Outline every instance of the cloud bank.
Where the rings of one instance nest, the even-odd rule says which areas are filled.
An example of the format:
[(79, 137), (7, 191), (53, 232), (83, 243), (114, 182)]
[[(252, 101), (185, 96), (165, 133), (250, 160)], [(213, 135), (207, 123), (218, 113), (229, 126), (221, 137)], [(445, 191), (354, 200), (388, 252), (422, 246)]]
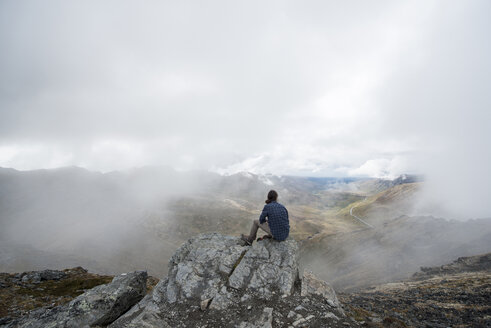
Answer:
[[(213, 2), (115, 1), (74, 3), (63, 1), (45, 1), (1, 2), (0, 12), (0, 166), (29, 169), (76, 165), (95, 170), (107, 171), (145, 165), (169, 165), (179, 169), (205, 169), (228, 174), (244, 170), (260, 173), (329, 176), (357, 175), (393, 177), (401, 173), (422, 173), (436, 186), (444, 184), (457, 194), (447, 196), (483, 200), (490, 194), (491, 97), (488, 90), (491, 83), (490, 2), (473, 0), (469, 1), (380, 1), (375, 4), (362, 1), (315, 1), (299, 3), (292, 1)], [(476, 208), (477, 201), (468, 201), (461, 208)]]

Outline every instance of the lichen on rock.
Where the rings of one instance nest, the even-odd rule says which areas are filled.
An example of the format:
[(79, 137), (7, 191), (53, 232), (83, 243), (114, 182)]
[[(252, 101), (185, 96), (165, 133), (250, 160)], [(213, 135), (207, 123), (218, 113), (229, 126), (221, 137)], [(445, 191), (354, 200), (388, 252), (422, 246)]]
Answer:
[(100, 285), (90, 290), (79, 296), (67, 304), (50, 309), (41, 309), (33, 311), (26, 316), (9, 324), (9, 327), (27, 327), (31, 328), (58, 327), (89, 327), (99, 325), (108, 325), (124, 313), (143, 298), (146, 292), (146, 284), (147, 274), (144, 270), (135, 272), (127, 273), (115, 277), (112, 282), (106, 285)]

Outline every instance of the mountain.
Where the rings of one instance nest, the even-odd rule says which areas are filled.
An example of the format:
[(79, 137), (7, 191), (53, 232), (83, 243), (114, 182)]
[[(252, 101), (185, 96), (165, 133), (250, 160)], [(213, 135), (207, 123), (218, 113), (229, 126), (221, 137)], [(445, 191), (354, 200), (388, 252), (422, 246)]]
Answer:
[(465, 222), (444, 220), (431, 217), (415, 217), (401, 216), (373, 229), (367, 228), (352, 232), (332, 235), (321, 233), (302, 243), (301, 263), (307, 268), (311, 268), (318, 273), (322, 279), (330, 281), (337, 290), (354, 290), (371, 285), (378, 284), (408, 278), (422, 266), (432, 266), (445, 264), (457, 257), (485, 253), (491, 251), (491, 219), (470, 220)]
[(358, 178), (321, 178), (263, 175), (244, 172), (226, 176), (201, 171), (179, 172), (169, 167), (144, 167), (121, 172), (98, 173), (75, 167), (52, 170), (20, 171), (0, 168), (0, 271), (13, 272), (81, 266), (101, 274), (113, 274), (144, 269), (154, 276), (166, 276), (168, 260), (179, 246), (195, 234), (216, 232), (236, 236), (249, 231), (252, 220), (257, 218), (262, 210), (267, 192), (272, 188), (278, 191), (281, 203), (286, 205), (290, 214), (291, 236), (301, 243), (301, 266), (320, 268), (319, 275), (341, 289), (359, 287), (392, 279), (405, 277), (419, 267), (441, 262), (453, 258), (491, 250), (489, 234), (491, 230), (489, 219), (461, 222), (420, 215), (414, 208), (424, 184), (420, 177), (402, 176), (394, 180)]
[(157, 254), (166, 258), (184, 241), (196, 233), (217, 231), (227, 233), (238, 233), (248, 231), (251, 220), (259, 215), (267, 192), (274, 187), (280, 194), (281, 200), (291, 208), (293, 231), (299, 236), (308, 235), (323, 230), (323, 223), (318, 219), (326, 208), (324, 196), (314, 194), (336, 183), (347, 183), (346, 179), (323, 179), (250, 174), (245, 172), (227, 176), (202, 171), (178, 172), (168, 167), (145, 167), (122, 172), (98, 173), (75, 167), (57, 169), (26, 171), (0, 168), (0, 270), (5, 271), (18, 271), (40, 269), (46, 266), (57, 268), (82, 265), (96, 272), (107, 273), (121, 272), (144, 267), (154, 273), (166, 273), (166, 264), (155, 265), (150, 259)]
[(358, 320), (368, 322), (374, 325), (381, 324), (392, 327), (489, 327), (491, 323), (489, 315), (490, 308), (491, 282), (491, 253), (460, 258), (452, 263), (437, 267), (426, 267), (412, 277), (405, 280), (369, 287), (353, 293), (340, 293), (340, 300), (347, 304)]

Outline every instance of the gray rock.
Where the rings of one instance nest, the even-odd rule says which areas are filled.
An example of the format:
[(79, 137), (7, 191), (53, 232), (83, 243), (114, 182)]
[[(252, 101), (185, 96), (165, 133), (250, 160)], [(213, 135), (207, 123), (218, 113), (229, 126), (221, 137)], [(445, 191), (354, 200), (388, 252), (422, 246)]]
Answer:
[(211, 302), (211, 299), (206, 299), (202, 301), (201, 300), (200, 308), (202, 311), (206, 310)]
[(42, 308), (31, 311), (29, 314), (19, 319), (14, 320), (5, 327), (11, 328), (15, 327), (36, 328), (42, 328), (46, 327), (53, 328), (64, 327), (64, 317), (66, 314), (66, 310), (64, 306), (60, 306), (50, 309), (46, 309)]
[(62, 271), (56, 270), (44, 270), (39, 272), (40, 279), (41, 281), (48, 280), (59, 280), (65, 277), (66, 277), (66, 273)]
[(148, 327), (164, 327), (162, 328), (170, 327), (165, 321), (162, 315), (163, 312), (161, 307), (166, 301), (166, 294), (168, 279), (163, 279), (153, 289), (152, 293), (146, 296), (137, 304), (131, 308), (131, 309), (108, 326), (110, 328), (125, 328)]
[(315, 317), (314, 315), (310, 315), (305, 318), (300, 318), (296, 320), (296, 321), (292, 323), (293, 327), (300, 327), (307, 326), (307, 323)]
[(298, 277), (298, 244), (292, 239), (280, 242), (271, 239), (267, 239), (262, 241), (255, 243), (245, 255), (229, 278), (228, 285), (233, 288), (240, 290), (244, 290), (248, 293), (253, 293), (256, 297), (267, 299), (271, 297), (276, 289), (281, 295), (291, 295), (293, 290), (294, 284)]
[[(238, 302), (236, 295), (240, 295), (244, 301), (249, 298), (249, 294), (266, 299), (271, 297), (277, 290), (280, 294), (291, 295), (295, 281), (298, 277), (298, 244), (292, 239), (282, 242), (271, 240), (266, 240), (256, 243), (252, 247), (244, 246), (239, 237), (226, 236), (216, 233), (199, 235), (190, 239), (178, 249), (169, 262), (169, 268), (168, 281), (166, 290), (156, 294), (160, 299), (157, 304), (164, 299), (171, 303), (177, 302), (182, 303), (196, 300), (197, 305), (201, 305), (202, 300), (212, 299), (209, 309), (225, 309), (233, 302)], [(230, 293), (226, 287), (230, 287), (235, 289), (238, 293)]]
[[(169, 270), (168, 279), (160, 282), (155, 287), (151, 296), (146, 297), (137, 305), (110, 325), (110, 328), (141, 327), (166, 327), (164, 315), (171, 304), (178, 303), (196, 306), (198, 309), (216, 311), (227, 309), (231, 304), (249, 300), (254, 297), (269, 298), (276, 290), (283, 294), (290, 295), (293, 289), (294, 283), (298, 276), (298, 245), (293, 239), (282, 242), (267, 240), (255, 243), (253, 247), (245, 246), (239, 237), (226, 236), (216, 233), (199, 235), (190, 239), (177, 250), (169, 262)], [(250, 321), (240, 323), (241, 327), (271, 327), (272, 309), (258, 315), (252, 311)]]
[(132, 309), (108, 326), (108, 328), (137, 328), (141, 327), (148, 328), (169, 328), (171, 327), (165, 320), (162, 315), (163, 314), (161, 310), (155, 303), (152, 299), (151, 295), (147, 295), (143, 300), (132, 308)]
[(273, 309), (271, 308), (264, 308), (262, 313), (259, 316), (255, 317), (253, 316), (250, 321), (244, 321), (235, 326), (237, 327), (235, 328), (272, 328), (273, 313)]
[[(82, 327), (105, 326), (110, 328), (163, 327), (187, 327), (196, 326), (195, 319), (204, 327), (210, 324), (221, 326), (225, 324), (241, 328), (271, 328), (273, 320), (273, 306), (293, 294), (295, 283), (298, 278), (298, 245), (292, 238), (282, 242), (267, 239), (256, 243), (252, 246), (245, 246), (239, 238), (213, 233), (199, 235), (190, 239), (177, 250), (170, 261), (168, 278), (160, 281), (154, 288), (151, 294), (145, 296), (147, 274), (143, 272), (124, 274), (113, 279), (111, 284), (96, 287), (73, 300), (69, 304), (48, 310), (33, 311), (29, 317), (14, 327)], [(309, 273), (303, 275), (301, 295), (306, 296), (315, 294), (323, 296), (327, 302), (336, 306), (336, 314), (342, 311), (335, 293), (329, 285)], [(299, 327), (314, 324), (316, 312), (311, 312), (312, 303), (307, 297), (303, 297), (299, 306), (297, 295), (291, 298), (297, 300), (284, 309), (288, 311), (290, 306), (296, 310), (288, 312), (288, 321), (293, 321), (292, 326)], [(247, 315), (237, 318), (236, 314), (241, 306), (248, 308)], [(287, 314), (280, 314), (275, 319), (275, 325), (284, 326), (282, 319)], [(257, 302), (271, 307), (255, 310)], [(321, 314), (328, 307), (323, 302)], [(321, 319), (334, 319), (326, 315)], [(234, 312), (226, 311), (232, 307)]]
[(232, 304), (238, 301), (236, 297), (230, 292), (228, 291), (226, 286), (223, 286), (221, 290), (216, 295), (211, 302), (210, 306), (208, 307), (211, 309), (219, 310), (223, 310), (227, 308)]
[(379, 317), (373, 316), (368, 318), (370, 319), (370, 320), (375, 323), (382, 323), (383, 321), (383, 319)]
[(146, 293), (146, 286), (147, 274), (144, 270), (116, 276), (110, 284), (97, 286), (70, 302), (68, 306), (69, 319), (67, 321), (67, 325), (72, 326), (81, 326), (87, 323), (90, 325), (107, 325), (115, 320), (143, 298)]
[(332, 307), (337, 307), (336, 303), (330, 299), (328, 299), (327, 298), (326, 303)]
[(56, 270), (45, 270), (41, 271), (24, 272), (22, 275), (21, 281), (24, 283), (40, 283), (41, 281), (54, 280), (59, 280), (65, 277), (66, 273), (62, 271)]
[[(120, 302), (110, 296), (118, 294), (118, 288), (112, 292), (107, 292), (105, 288), (97, 287), (72, 301), (69, 305), (39, 312), (37, 316), (31, 316), (32, 321), (24, 321), (21, 327), (74, 327), (107, 326), (111, 328), (201, 327), (226, 326), (245, 328), (271, 327), (274, 318), (276, 326), (284, 326), (293, 320), (295, 328), (318, 324), (313, 315), (321, 315), (318, 320), (339, 319), (333, 314), (324, 316), (326, 305), (317, 308), (322, 310), (312, 311), (311, 302), (307, 302), (307, 298), (299, 299), (296, 291), (291, 303), (286, 295), (291, 295), (298, 276), (298, 245), (292, 240), (281, 242), (267, 240), (255, 243), (253, 247), (243, 246), (239, 238), (223, 236), (218, 234), (204, 234), (191, 239), (176, 252), (171, 261), (169, 277), (159, 282), (150, 294), (144, 297), (145, 283), (141, 287), (142, 293), (139, 297), (140, 301), (132, 307), (124, 310), (111, 311), (125, 302)], [(306, 274), (304, 277), (302, 294), (317, 294), (328, 297), (327, 289), (322, 289), (325, 285)], [(285, 297), (288, 307), (278, 307), (279, 314), (273, 318), (273, 308)], [(295, 311), (288, 312), (288, 321), (284, 322), (287, 313), (280, 313), (296, 306)], [(241, 306), (248, 309), (246, 316), (238, 310)], [(263, 309), (257, 305), (257, 298), (261, 299), (259, 304), (272, 307)], [(107, 305), (108, 300), (115, 303), (112, 307)], [(112, 285), (125, 275), (114, 279)], [(331, 297), (325, 301), (333, 302)], [(270, 302), (264, 301), (272, 297)]]
[(168, 284), (166, 293), (168, 302), (172, 303), (177, 302), (181, 303), (193, 299), (203, 300), (215, 297), (225, 283), (237, 264), (249, 247), (244, 246), (239, 237), (226, 236), (215, 233), (210, 234), (202, 234), (190, 239), (178, 249), (169, 262)]
[(338, 318), (334, 313), (330, 312), (326, 312), (328, 313), (325, 313), (324, 317), (327, 318), (333, 319), (337, 321), (339, 320), (339, 316)]
[(338, 308), (340, 305), (339, 301), (333, 288), (326, 282), (316, 278), (314, 274), (306, 271), (303, 275), (302, 279), (301, 292), (301, 296), (306, 296), (316, 294), (324, 297), (328, 303), (333, 305)]
[(157, 304), (162, 304), (162, 303), (167, 301), (167, 296), (166, 291), (167, 293), (168, 277), (164, 279), (160, 280), (158, 284), (153, 288), (151, 296), (153, 302)]
[(293, 322), (292, 325), (294, 327), (298, 327), (305, 324), (308, 321), (304, 318), (299, 318), (299, 319)]
[(251, 299), (252, 297), (252, 296), (248, 294), (245, 294), (241, 297), (240, 302), (245, 302)]
[(146, 291), (146, 285), (147, 273), (143, 271), (139, 271), (120, 275), (114, 278), (110, 284), (98, 286), (90, 290), (79, 296), (66, 305), (56, 307), (52, 309), (40, 309), (29, 313), (29, 315), (12, 324), (11, 327), (30, 327), (34, 328), (49, 327), (89, 327), (99, 325), (105, 325), (109, 324), (129, 309), (135, 304), (142, 299)]
[(303, 317), (299, 318), (295, 321), (292, 324), (293, 327), (309, 327), (309, 321), (310, 321), (316, 317), (314, 315), (310, 315), (304, 318)]

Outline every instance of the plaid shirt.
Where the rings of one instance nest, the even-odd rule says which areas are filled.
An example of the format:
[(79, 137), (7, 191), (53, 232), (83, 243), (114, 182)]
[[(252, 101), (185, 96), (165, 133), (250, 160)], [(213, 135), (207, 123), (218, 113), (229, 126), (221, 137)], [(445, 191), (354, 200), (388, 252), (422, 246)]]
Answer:
[(263, 209), (259, 219), (260, 223), (266, 222), (266, 216), (268, 219), (267, 221), (270, 228), (272, 234), (275, 240), (282, 241), (288, 237), (290, 228), (289, 223), (289, 218), (287, 209), (281, 204), (274, 201), (265, 205)]

